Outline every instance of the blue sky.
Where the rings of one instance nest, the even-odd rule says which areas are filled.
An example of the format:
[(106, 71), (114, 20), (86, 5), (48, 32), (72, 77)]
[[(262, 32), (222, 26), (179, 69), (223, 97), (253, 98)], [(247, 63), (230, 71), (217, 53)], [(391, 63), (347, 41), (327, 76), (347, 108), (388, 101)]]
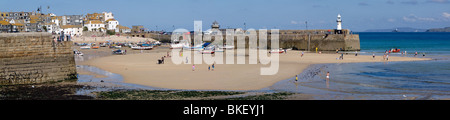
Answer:
[(49, 11), (58, 15), (67, 15), (82, 14), (107, 11), (114, 13), (116, 19), (123, 25), (131, 27), (133, 25), (143, 25), (150, 30), (160, 29), (171, 31), (175, 28), (184, 28), (189, 30), (193, 30), (194, 20), (203, 20), (203, 30), (207, 30), (215, 19), (220, 23), (221, 28), (243, 28), (245, 22), (248, 28), (252, 28), (259, 29), (264, 28), (271, 29), (275, 28), (280, 29), (305, 29), (305, 21), (308, 21), (308, 29), (332, 29), (336, 28), (336, 17), (339, 12), (342, 16), (344, 29), (350, 29), (354, 31), (363, 31), (369, 29), (379, 29), (400, 27), (427, 28), (433, 28), (450, 27), (450, 0), (227, 0), (130, 0), (23, 0), (1, 0), (0, 11), (4, 12), (15, 11), (33, 11), (39, 6), (51, 6)]

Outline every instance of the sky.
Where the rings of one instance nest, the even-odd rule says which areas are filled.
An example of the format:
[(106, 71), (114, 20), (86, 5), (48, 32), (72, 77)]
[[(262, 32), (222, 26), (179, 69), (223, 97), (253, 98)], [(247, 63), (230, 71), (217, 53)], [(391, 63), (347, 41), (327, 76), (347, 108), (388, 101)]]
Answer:
[[(38, 6), (42, 6), (44, 13), (53, 13), (57, 15), (85, 15), (89, 13), (113, 12), (115, 19), (119, 21), (119, 24), (130, 27), (133, 25), (142, 25), (149, 30), (160, 30), (171, 31), (175, 28), (182, 28), (190, 30), (194, 30), (194, 21), (199, 20), (203, 21), (203, 30), (209, 29), (211, 24), (217, 19), (222, 28), (244, 28), (244, 23), (247, 24), (245, 28), (264, 29), (306, 29), (305, 20), (309, 29), (336, 29), (336, 18), (339, 13), (342, 17), (342, 25), (343, 29), (349, 29), (356, 32), (371, 29), (381, 29), (401, 27), (408, 27), (424, 29), (450, 27), (450, 0), (0, 0), (0, 11), (4, 12), (21, 11), (36, 11)], [(50, 9), (46, 10), (46, 6), (50, 6)]]

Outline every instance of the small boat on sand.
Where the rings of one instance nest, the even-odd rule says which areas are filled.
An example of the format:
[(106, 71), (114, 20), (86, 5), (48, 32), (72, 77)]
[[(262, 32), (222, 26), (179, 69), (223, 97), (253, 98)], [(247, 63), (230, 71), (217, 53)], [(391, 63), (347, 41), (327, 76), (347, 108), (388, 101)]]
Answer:
[(234, 49), (234, 46), (230, 45), (225, 45), (218, 48), (225, 49)]
[(272, 50), (268, 52), (270, 53), (283, 53), (285, 51), (281, 50), (277, 49), (278, 50)]
[(199, 51), (203, 54), (214, 54), (216, 52), (212, 50), (201, 50), (203, 51)]
[(99, 49), (101, 47), (99, 46), (92, 46), (92, 49)]
[(80, 47), (80, 49), (91, 49), (91, 47), (89, 46), (84, 46)]
[(74, 55), (77, 56), (83, 56), (84, 55), (81, 51), (75, 50), (74, 51)]
[(126, 53), (126, 51), (124, 50), (119, 49), (117, 50), (113, 50), (113, 54), (118, 55), (125, 55)]
[(150, 50), (154, 47), (150, 46), (145, 47), (143, 46), (132, 46), (131, 48), (134, 50)]

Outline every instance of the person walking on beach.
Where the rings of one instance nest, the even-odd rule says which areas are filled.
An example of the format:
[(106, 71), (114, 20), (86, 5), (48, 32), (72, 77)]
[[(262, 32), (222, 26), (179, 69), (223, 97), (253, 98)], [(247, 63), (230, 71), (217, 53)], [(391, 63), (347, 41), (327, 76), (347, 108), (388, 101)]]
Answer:
[(284, 49), (285, 55), (287, 53), (287, 49)]
[(164, 64), (164, 57), (161, 57), (162, 64)]
[(193, 71), (195, 71), (195, 65), (193, 63), (192, 70)]
[(304, 51), (301, 52), (301, 57), (303, 57), (304, 53)]
[(296, 75), (295, 80), (297, 83), (298, 79), (298, 76)]
[(416, 51), (414, 57), (418, 56), (417, 55), (417, 52)]
[(329, 71), (328, 73), (327, 71), (326, 78), (329, 79), (330, 75)]
[(373, 54), (373, 59), (375, 59), (375, 54)]
[(389, 55), (390, 54), (386, 55), (386, 59), (388, 62)]
[(210, 66), (208, 64), (208, 71), (210, 71)]
[(214, 71), (215, 66), (216, 65), (212, 64), (212, 71)]

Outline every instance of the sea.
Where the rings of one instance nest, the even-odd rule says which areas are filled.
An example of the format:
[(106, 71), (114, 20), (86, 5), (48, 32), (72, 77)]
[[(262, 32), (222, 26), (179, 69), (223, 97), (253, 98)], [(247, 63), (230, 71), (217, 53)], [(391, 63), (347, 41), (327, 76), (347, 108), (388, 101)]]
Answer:
[[(382, 56), (386, 50), (394, 48), (400, 49), (403, 53), (405, 50), (407, 54), (393, 53), (390, 56), (414, 57), (415, 52), (419, 53), (416, 57), (432, 58), (432, 60), (426, 61), (398, 62), (360, 63), (321, 64), (312, 65), (301, 73), (299, 75), (299, 82), (293, 82), (295, 78), (281, 81), (262, 90), (278, 92), (291, 92), (316, 95), (316, 99), (352, 99), (397, 100), (410, 99), (419, 100), (446, 99), (450, 99), (450, 33), (420, 32), (359, 32), (361, 49), (358, 53), (364, 55), (371, 55)], [(330, 72), (330, 78), (326, 79), (326, 72)]]

